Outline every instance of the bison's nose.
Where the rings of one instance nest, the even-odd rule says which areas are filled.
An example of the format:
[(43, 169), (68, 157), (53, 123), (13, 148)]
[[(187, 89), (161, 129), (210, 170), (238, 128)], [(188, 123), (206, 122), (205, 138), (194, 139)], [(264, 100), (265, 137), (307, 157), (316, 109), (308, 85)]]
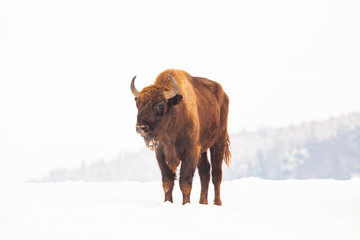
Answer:
[(140, 134), (146, 134), (148, 131), (148, 126), (144, 125), (136, 125), (136, 132)]

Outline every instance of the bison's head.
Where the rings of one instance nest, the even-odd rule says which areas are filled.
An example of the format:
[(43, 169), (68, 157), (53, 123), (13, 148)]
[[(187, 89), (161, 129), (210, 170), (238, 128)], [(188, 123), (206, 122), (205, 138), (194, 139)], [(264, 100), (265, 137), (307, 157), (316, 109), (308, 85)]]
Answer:
[(168, 117), (173, 106), (179, 103), (182, 98), (181, 95), (178, 95), (179, 90), (178, 85), (175, 79), (170, 75), (169, 76), (173, 85), (173, 89), (168, 90), (161, 86), (153, 85), (146, 87), (139, 92), (135, 87), (134, 83), (136, 76), (132, 79), (131, 84), (131, 90), (135, 97), (136, 105), (138, 109), (136, 128), (137, 133), (139, 133), (144, 139), (148, 147), (153, 148), (155, 144), (155, 139), (158, 132), (166, 119), (170, 119)]

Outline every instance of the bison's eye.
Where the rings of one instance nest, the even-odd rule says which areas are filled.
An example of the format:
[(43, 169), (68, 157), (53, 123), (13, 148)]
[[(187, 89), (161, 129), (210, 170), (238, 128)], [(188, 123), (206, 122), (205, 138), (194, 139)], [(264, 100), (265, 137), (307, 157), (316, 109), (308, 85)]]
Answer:
[(158, 104), (160, 105), (156, 105), (154, 109), (157, 115), (162, 115), (164, 113), (165, 105), (163, 104)]

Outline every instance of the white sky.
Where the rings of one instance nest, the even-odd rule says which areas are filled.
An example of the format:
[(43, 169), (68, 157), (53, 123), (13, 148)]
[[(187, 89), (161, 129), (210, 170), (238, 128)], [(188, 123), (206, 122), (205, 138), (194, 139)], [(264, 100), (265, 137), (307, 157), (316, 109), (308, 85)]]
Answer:
[(266, 126), (279, 127), (311, 120), (319, 120), (360, 110), (360, 2), (355, 0), (347, 1), (291, 1), (287, 0), (279, 1), (256, 0), (252, 1), (147, 1), (143, 0), (129, 1), (104, 0), (100, 1), (70, 0), (52, 1), (1, 0), (0, 5), (0, 181), (23, 180), (44, 175), (56, 167), (77, 167), (82, 162), (88, 163), (101, 159), (112, 160), (122, 151), (144, 148), (143, 140), (135, 133), (136, 108), (129, 87), (132, 76), (138, 75), (136, 84), (139, 89), (153, 82), (158, 73), (168, 68), (181, 68), (196, 76), (208, 77), (221, 83), (230, 98), (229, 132), (235, 133), (244, 129), (254, 130)]

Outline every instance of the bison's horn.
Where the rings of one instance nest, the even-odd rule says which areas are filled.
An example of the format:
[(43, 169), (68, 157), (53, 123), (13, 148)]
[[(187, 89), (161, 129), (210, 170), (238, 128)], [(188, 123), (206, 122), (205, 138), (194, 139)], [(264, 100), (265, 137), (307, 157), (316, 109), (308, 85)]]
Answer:
[(134, 76), (131, 82), (131, 90), (134, 96), (137, 97), (139, 96), (139, 92), (135, 87), (134, 83), (136, 76)]
[(173, 89), (169, 91), (165, 91), (164, 94), (165, 98), (168, 99), (175, 97), (178, 93), (179, 90), (178, 85), (175, 79), (169, 74), (167, 75), (171, 78), (173, 85)]

